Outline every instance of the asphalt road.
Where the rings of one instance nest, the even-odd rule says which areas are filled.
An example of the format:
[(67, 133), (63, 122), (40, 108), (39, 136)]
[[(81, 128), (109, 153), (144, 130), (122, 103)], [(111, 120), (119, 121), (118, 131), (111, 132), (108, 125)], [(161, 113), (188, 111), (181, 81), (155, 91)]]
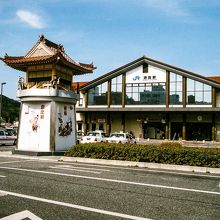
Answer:
[(14, 219), (48, 219), (54, 220), (59, 219), (98, 219), (102, 220), (115, 219), (170, 219), (202, 219), (207, 220), (220, 219), (220, 175), (179, 172), (123, 167), (108, 166), (89, 164), (35, 160), (28, 160), (6, 157), (0, 157), (0, 219), (9, 220), (13, 219), (10, 215), (14, 214)]

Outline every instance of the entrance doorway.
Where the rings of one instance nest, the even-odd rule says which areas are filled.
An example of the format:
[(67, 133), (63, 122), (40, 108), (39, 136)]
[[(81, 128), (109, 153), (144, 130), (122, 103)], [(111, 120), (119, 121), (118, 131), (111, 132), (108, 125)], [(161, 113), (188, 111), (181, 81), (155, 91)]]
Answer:
[(180, 122), (172, 122), (171, 125), (171, 140), (180, 140), (182, 137), (182, 123)]
[(143, 127), (144, 140), (145, 139), (149, 138), (152, 139), (165, 139), (165, 124), (159, 123), (143, 123), (142, 127)]
[(200, 141), (205, 140), (210, 141), (212, 136), (212, 124), (210, 123), (187, 123), (186, 126), (186, 140), (196, 140)]

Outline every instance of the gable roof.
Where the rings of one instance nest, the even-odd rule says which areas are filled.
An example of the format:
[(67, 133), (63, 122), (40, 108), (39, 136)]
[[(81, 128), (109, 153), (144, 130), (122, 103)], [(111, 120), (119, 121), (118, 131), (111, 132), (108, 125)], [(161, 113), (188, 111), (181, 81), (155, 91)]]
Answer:
[(196, 73), (191, 72), (187, 70), (164, 63), (145, 56), (143, 56), (139, 58), (122, 66), (99, 77), (91, 81), (86, 85), (81, 87), (81, 91), (85, 91), (93, 87), (111, 79), (123, 73), (125, 73), (137, 67), (146, 63), (147, 64), (175, 73), (201, 82), (217, 88), (220, 88), (220, 83), (215, 80), (214, 79), (205, 77)]
[(9, 56), (6, 54), (4, 58), (0, 58), (5, 63), (13, 68), (23, 71), (26, 71), (27, 67), (27, 66), (31, 65), (42, 64), (58, 62), (60, 62), (64, 65), (74, 70), (74, 75), (79, 75), (87, 73), (91, 73), (96, 67), (93, 66), (93, 63), (89, 64), (86, 64), (78, 62), (74, 60), (69, 56), (65, 53), (64, 47), (60, 44), (59, 45), (45, 38), (42, 34), (34, 46), (28, 52), (25, 56), (21, 56), (17, 57), (13, 56)]

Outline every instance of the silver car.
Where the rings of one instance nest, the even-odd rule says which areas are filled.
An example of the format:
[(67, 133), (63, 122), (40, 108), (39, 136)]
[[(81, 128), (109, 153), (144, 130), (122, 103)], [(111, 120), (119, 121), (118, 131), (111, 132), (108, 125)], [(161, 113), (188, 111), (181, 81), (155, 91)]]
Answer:
[(13, 135), (10, 131), (8, 131), (5, 129), (0, 129), (0, 145), (16, 145), (17, 140), (17, 136)]

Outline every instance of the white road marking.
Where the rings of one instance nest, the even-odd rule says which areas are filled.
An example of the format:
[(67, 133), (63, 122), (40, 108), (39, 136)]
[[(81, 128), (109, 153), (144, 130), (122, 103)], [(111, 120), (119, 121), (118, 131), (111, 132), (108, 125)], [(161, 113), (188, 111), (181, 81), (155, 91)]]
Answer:
[(0, 175), (0, 178), (5, 178), (7, 176)]
[(100, 209), (97, 209), (89, 207), (77, 205), (69, 203), (62, 202), (54, 200), (51, 200), (43, 198), (22, 194), (11, 192), (0, 190), (0, 193), (6, 193), (9, 195), (15, 196), (21, 198), (29, 199), (33, 200), (47, 203), (52, 204), (68, 207), (69, 207), (82, 210), (98, 213), (107, 215), (119, 217), (127, 219), (140, 220), (150, 220), (149, 218), (145, 218), (131, 215), (114, 212), (109, 211)]
[(81, 169), (90, 170), (101, 171), (110, 172), (110, 170), (104, 169), (98, 169), (85, 167), (79, 166), (64, 165), (55, 165), (58, 167), (70, 168), (74, 168), (79, 169), (80, 168)]
[(8, 194), (0, 192), (0, 198), (2, 196), (6, 196)]
[(12, 161), (0, 162), (0, 164), (5, 164), (16, 163), (20, 163), (18, 162), (22, 163), (20, 162), (34, 161), (32, 160), (21, 160), (17, 161)]
[(31, 220), (43, 220), (29, 211), (27, 210), (13, 214), (12, 215), (1, 218), (0, 220), (22, 220), (27, 218)]
[(176, 190), (193, 192), (209, 194), (220, 195), (220, 192), (210, 191), (200, 190), (188, 188), (175, 187), (163, 185), (151, 184), (135, 182), (127, 181), (112, 179), (101, 178), (95, 177), (85, 176), (75, 175), (71, 174), (59, 173), (44, 171), (37, 170), (25, 169), (9, 167), (0, 167), (0, 169), (15, 170), (28, 172), (39, 173), (55, 175), (73, 177), (87, 179), (102, 181), (111, 182), (121, 183), (135, 185), (152, 187), (159, 188), (169, 189)]
[(197, 174), (191, 173), (177, 172), (167, 171), (151, 170), (146, 170), (147, 172), (160, 173), (164, 173), (171, 174), (180, 175), (191, 176), (200, 177), (215, 178), (219, 178), (220, 180), (220, 176), (210, 175)]
[(92, 171), (79, 169), (71, 168), (60, 167), (54, 166), (49, 166), (49, 168), (58, 169), (68, 170), (73, 171), (85, 172), (90, 173), (99, 174), (102, 172)]
[[(145, 168), (137, 168), (125, 167), (111, 166), (110, 168), (113, 169), (130, 170), (140, 171), (156, 173), (160, 173), (180, 175), (191, 176), (200, 177), (215, 178), (219, 178), (220, 180), (220, 175), (209, 175), (194, 173), (179, 172), (171, 171), (165, 170), (167, 171), (152, 169), (148, 169), (147, 167)], [(85, 164), (86, 166), (99, 167), (105, 167), (109, 168), (109, 167), (109, 165), (103, 165), (89, 164)], [(67, 164), (73, 164), (71, 163), (65, 162), (61, 162)], [(80, 164), (79, 162), (78, 164)]]

